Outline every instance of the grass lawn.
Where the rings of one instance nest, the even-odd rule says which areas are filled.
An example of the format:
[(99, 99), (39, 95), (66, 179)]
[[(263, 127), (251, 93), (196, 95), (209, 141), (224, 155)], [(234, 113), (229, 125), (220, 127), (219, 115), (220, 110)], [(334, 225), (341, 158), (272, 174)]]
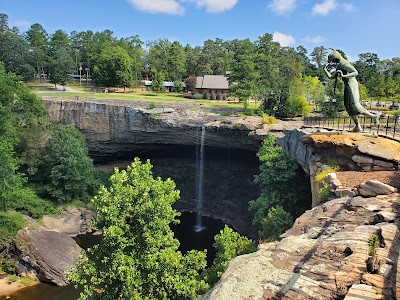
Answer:
[[(106, 99), (120, 100), (139, 101), (145, 101), (157, 103), (157, 102), (168, 103), (168, 102), (175, 103), (182, 102), (200, 104), (212, 108), (238, 108), (244, 109), (243, 103), (230, 101), (214, 100), (202, 100), (204, 99), (197, 100), (184, 98), (184, 95), (176, 93), (159, 93), (143, 91), (140, 89), (136, 89), (135, 91), (127, 93), (103, 93), (91, 92), (95, 88), (91, 86), (68, 85), (68, 87), (78, 92), (59, 91), (54, 89), (54, 85), (47, 84), (29, 83), (28, 86), (38, 97), (45, 96), (69, 99), (73, 99), (77, 96), (83, 98)], [(249, 108), (257, 108), (259, 104), (253, 103), (249, 103)], [(101, 89), (98, 86), (97, 90)]]

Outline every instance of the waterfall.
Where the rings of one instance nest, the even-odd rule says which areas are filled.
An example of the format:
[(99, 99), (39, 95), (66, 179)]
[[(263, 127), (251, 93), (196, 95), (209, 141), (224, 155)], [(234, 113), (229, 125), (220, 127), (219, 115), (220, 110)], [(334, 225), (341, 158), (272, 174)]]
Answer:
[(204, 147), (205, 131), (206, 131), (204, 126), (201, 127), (201, 133), (198, 128), (197, 132), (197, 136), (196, 153), (196, 192), (197, 206), (196, 225), (194, 231), (198, 232), (202, 231), (204, 228), (202, 225), (202, 214), (203, 190), (204, 156)]

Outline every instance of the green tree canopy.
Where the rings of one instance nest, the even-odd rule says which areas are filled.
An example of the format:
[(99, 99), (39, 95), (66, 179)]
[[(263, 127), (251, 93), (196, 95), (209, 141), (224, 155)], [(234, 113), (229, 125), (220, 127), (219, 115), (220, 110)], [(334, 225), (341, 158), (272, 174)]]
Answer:
[(216, 256), (211, 267), (206, 270), (203, 275), (205, 279), (211, 286), (215, 284), (219, 279), (222, 275), (225, 270), (228, 266), (230, 261), (237, 256), (254, 252), (256, 251), (256, 246), (254, 241), (242, 236), (227, 226), (226, 225), (222, 231), (214, 237), (215, 242), (214, 242), (213, 246), (216, 250)]
[(126, 87), (131, 85), (133, 80), (132, 67), (132, 60), (127, 51), (123, 48), (119, 46), (108, 46), (102, 50), (100, 55), (94, 67), (93, 76), (94, 81), (99, 84), (104, 86), (111, 87)]
[(88, 156), (86, 144), (82, 134), (74, 127), (70, 125), (57, 125), (52, 129), (51, 136), (47, 144), (39, 166), (37, 171), (33, 178), (34, 182), (38, 183), (38, 188), (41, 195), (60, 203), (69, 202), (76, 200), (87, 200), (89, 195), (93, 194), (93, 188), (95, 184), (94, 175), (94, 170), (92, 161)]
[[(142, 163), (136, 157), (134, 161), (126, 170), (121, 171), (116, 168), (114, 173), (111, 177), (111, 185), (109, 189), (102, 187), (97, 195), (92, 201), (98, 215), (95, 225), (103, 230), (103, 236), (101, 242), (88, 251), (88, 257), (77, 265), (69, 278), (73, 283), (83, 285), (84, 289), (80, 299), (85, 299), (89, 296), (103, 300), (128, 299), (145, 300), (156, 299), (160, 300), (189, 299), (197, 299), (197, 294), (203, 292), (207, 286), (204, 281), (199, 280), (199, 272), (206, 267), (205, 252), (190, 251), (185, 255), (178, 251), (179, 243), (170, 228), (170, 223), (177, 223), (176, 217), (180, 214), (170, 206), (179, 198), (179, 191), (175, 190), (175, 184), (170, 178), (164, 181), (160, 178), (154, 178), (151, 171), (152, 167), (149, 161)], [(99, 288), (99, 293), (94, 292)]]

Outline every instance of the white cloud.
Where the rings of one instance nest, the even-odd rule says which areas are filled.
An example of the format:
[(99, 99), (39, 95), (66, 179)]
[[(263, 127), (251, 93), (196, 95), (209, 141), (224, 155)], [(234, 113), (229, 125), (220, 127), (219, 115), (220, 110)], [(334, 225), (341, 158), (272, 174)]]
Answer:
[(289, 46), (295, 43), (295, 38), (294, 40), (293, 36), (284, 34), (279, 32), (275, 32), (273, 35), (273, 41), (278, 42), (282, 45), (280, 46)]
[(145, 12), (152, 13), (161, 13), (175, 15), (183, 15), (185, 11), (184, 7), (177, 1), (175, 0), (129, 0), (130, 3), (137, 9)]
[(337, 8), (338, 4), (336, 0), (324, 0), (323, 2), (315, 4), (312, 8), (312, 13), (316, 15), (326, 15), (333, 10)]
[(324, 37), (320, 35), (316, 35), (318, 36), (310, 37), (312, 36), (307, 36), (303, 38), (303, 42), (309, 43), (312, 44), (320, 44), (326, 41), (325, 37)]
[(13, 26), (22, 27), (27, 27), (31, 25), (31, 22), (25, 20), (22, 20), (13, 22), (12, 23)]
[(272, 1), (268, 6), (272, 11), (276, 13), (281, 15), (284, 14), (288, 14), (294, 10), (296, 6), (296, 0), (272, 0)]
[(355, 6), (351, 3), (344, 3), (340, 6), (347, 12), (353, 12), (355, 10)]
[(232, 9), (236, 4), (237, 4), (238, 0), (194, 0), (197, 6), (203, 8), (208, 12), (216, 13), (221, 12)]

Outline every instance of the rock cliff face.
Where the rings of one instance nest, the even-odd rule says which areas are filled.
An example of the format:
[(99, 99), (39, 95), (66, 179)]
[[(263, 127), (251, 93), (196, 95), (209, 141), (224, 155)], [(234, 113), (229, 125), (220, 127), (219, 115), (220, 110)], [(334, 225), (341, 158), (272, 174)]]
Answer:
[(261, 127), (260, 117), (224, 117), (217, 114), (207, 113), (198, 108), (187, 107), (174, 104), (165, 107), (161, 104), (157, 104), (158, 108), (149, 108), (149, 103), (122, 101), (111, 101), (91, 100), (69, 101), (45, 98), (42, 103), (48, 112), (50, 120), (57, 122), (63, 122), (75, 125), (85, 136), (91, 156), (96, 160), (109, 160), (110, 156), (121, 157), (133, 151), (150, 149), (154, 145), (187, 145), (191, 146), (199, 144), (198, 129), (204, 126), (207, 132), (206, 146), (217, 147), (229, 147), (255, 151), (259, 150), (260, 140), (254, 137), (256, 130)]
[(394, 194), (369, 198), (349, 197), (335, 199), (309, 210), (296, 220), (295, 225), (283, 235), (283, 239), (279, 242), (261, 244), (257, 252), (235, 258), (231, 263), (219, 282), (203, 299), (205, 300), (240, 299), (374, 299), (399, 299), (400, 295), (396, 279), (399, 255), (399, 236), (398, 210), (400, 203), (400, 194)]

